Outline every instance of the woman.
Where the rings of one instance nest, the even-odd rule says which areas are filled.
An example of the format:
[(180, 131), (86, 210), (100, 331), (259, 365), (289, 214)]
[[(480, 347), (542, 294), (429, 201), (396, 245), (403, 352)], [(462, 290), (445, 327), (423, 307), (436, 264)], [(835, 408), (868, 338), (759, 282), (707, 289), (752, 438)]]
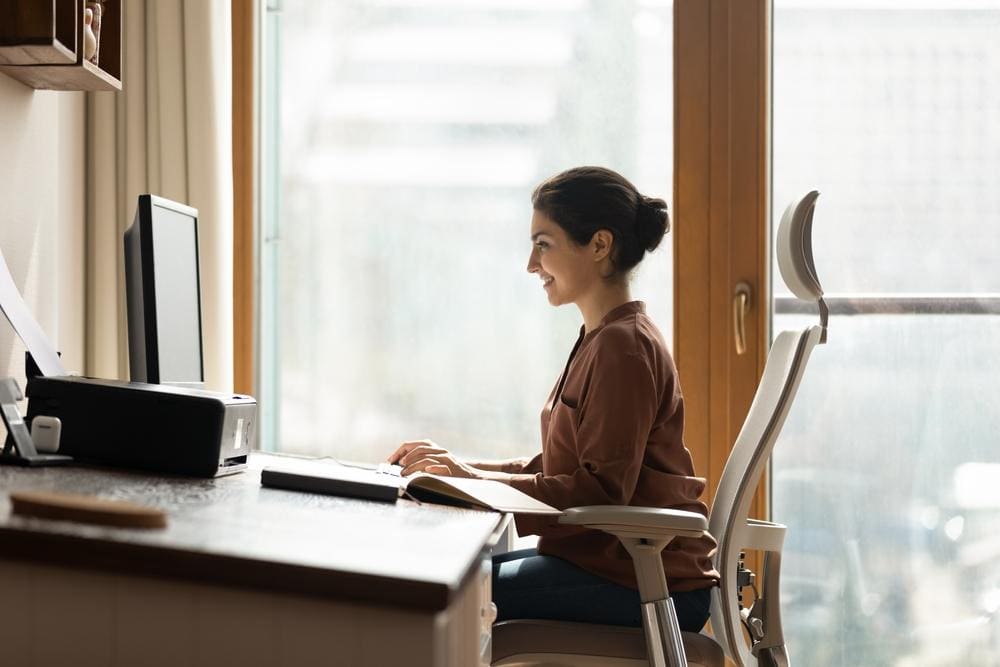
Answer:
[[(499, 480), (561, 510), (573, 506), (610, 504), (676, 508), (706, 514), (707, 506), (698, 500), (706, 483), (694, 475), (691, 457), (683, 442), (683, 401), (674, 364), (659, 330), (646, 314), (644, 304), (630, 298), (629, 276), (644, 255), (658, 246), (670, 225), (664, 200), (643, 197), (628, 180), (613, 171), (597, 167), (581, 167), (562, 172), (539, 185), (532, 194), (531, 253), (526, 269), (539, 277), (551, 305), (576, 304), (584, 320), (580, 335), (541, 415), (542, 452), (532, 459), (481, 463), (464, 462), (429, 440), (405, 442), (387, 460), (403, 465), (403, 475), (421, 471), (445, 475)], [(640, 603), (632, 561), (616, 537), (599, 531), (561, 525), (551, 517), (516, 516), (518, 533), (540, 535), (537, 548), (500, 555), (493, 559), (493, 592), (499, 619), (536, 618), (632, 626), (641, 625)], [(709, 617), (709, 590), (719, 579), (708, 558), (716, 546), (712, 537), (676, 539), (664, 550), (663, 561), (682, 630), (699, 631)]]

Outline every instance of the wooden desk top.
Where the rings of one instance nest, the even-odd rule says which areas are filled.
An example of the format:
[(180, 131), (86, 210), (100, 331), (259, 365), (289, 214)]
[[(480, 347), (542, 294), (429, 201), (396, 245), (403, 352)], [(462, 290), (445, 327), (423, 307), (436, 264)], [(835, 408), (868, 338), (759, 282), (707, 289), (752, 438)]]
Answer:
[[(246, 472), (210, 480), (160, 476), (93, 468), (24, 468), (0, 465), (0, 558), (241, 587), (423, 610), (444, 610), (465, 580), (479, 569), (482, 552), (505, 524), (505, 517), (496, 513), (403, 501), (391, 504), (260, 487), (260, 468), (274, 461), (273, 455), (255, 453)], [(168, 513), (168, 528), (159, 530), (116, 528), (11, 515), (10, 491), (33, 490), (93, 495), (157, 507)]]

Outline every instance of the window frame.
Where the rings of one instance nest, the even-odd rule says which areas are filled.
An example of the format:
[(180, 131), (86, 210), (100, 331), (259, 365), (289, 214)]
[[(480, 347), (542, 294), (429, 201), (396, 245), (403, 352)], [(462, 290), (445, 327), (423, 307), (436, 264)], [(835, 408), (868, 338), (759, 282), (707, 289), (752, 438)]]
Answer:
[[(770, 148), (771, 0), (674, 0), (674, 209), (674, 351), (686, 397), (686, 444), (693, 456), (696, 470), (708, 480), (707, 502), (712, 500), (730, 450), (750, 406), (764, 363), (769, 343), (770, 305)], [(257, 189), (260, 173), (257, 93), (259, 66), (261, 0), (231, 0), (233, 23), (234, 313), (234, 372), (236, 392), (256, 394), (257, 317)], [(736, 283), (743, 281), (751, 287), (746, 354), (737, 355), (733, 343), (732, 299)], [(761, 484), (752, 513), (767, 517), (767, 480)]]
[(256, 46), (259, 42), (257, 33), (259, 5), (258, 0), (231, 0), (232, 40), (232, 121), (233, 211), (233, 346), (234, 392), (255, 395), (255, 323), (256, 247), (255, 238), (256, 220), (255, 191), (257, 164), (257, 152), (255, 139), (257, 112), (255, 107), (257, 66)]
[[(675, 98), (674, 116), (675, 148), (674, 218), (675, 222), (675, 353), (686, 401), (685, 441), (694, 458), (696, 471), (708, 480), (707, 500), (713, 499), (723, 468), (748, 411), (766, 360), (770, 330), (770, 147), (771, 0), (675, 0), (674, 34)], [(746, 352), (738, 355), (733, 342), (733, 302), (737, 285), (742, 282), (750, 286), (750, 301), (746, 321)], [(768, 481), (763, 479), (750, 513), (762, 518), (768, 518)]]

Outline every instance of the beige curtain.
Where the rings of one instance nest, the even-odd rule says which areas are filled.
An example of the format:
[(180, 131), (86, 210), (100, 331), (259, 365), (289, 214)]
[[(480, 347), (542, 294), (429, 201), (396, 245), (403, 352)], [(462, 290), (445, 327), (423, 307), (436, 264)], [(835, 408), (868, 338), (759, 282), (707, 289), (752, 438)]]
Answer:
[(151, 193), (193, 206), (199, 210), (204, 361), (207, 388), (223, 391), (232, 390), (232, 206), (230, 2), (198, 0), (130, 0), (122, 3), (124, 15), (123, 89), (122, 93), (88, 93), (87, 300), (86, 373), (91, 376), (128, 379), (125, 326), (122, 234), (133, 218), (138, 194)]

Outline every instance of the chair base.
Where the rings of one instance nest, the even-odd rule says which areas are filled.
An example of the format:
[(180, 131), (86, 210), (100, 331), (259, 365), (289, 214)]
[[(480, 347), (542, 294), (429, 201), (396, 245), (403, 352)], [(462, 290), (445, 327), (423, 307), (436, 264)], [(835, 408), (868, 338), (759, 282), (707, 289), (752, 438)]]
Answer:
[[(493, 626), (493, 667), (644, 667), (648, 666), (645, 637), (641, 629), (637, 628), (542, 620), (513, 620), (498, 623)], [(689, 667), (724, 667), (724, 655), (720, 646), (708, 636), (696, 633), (683, 632), (682, 636)]]

